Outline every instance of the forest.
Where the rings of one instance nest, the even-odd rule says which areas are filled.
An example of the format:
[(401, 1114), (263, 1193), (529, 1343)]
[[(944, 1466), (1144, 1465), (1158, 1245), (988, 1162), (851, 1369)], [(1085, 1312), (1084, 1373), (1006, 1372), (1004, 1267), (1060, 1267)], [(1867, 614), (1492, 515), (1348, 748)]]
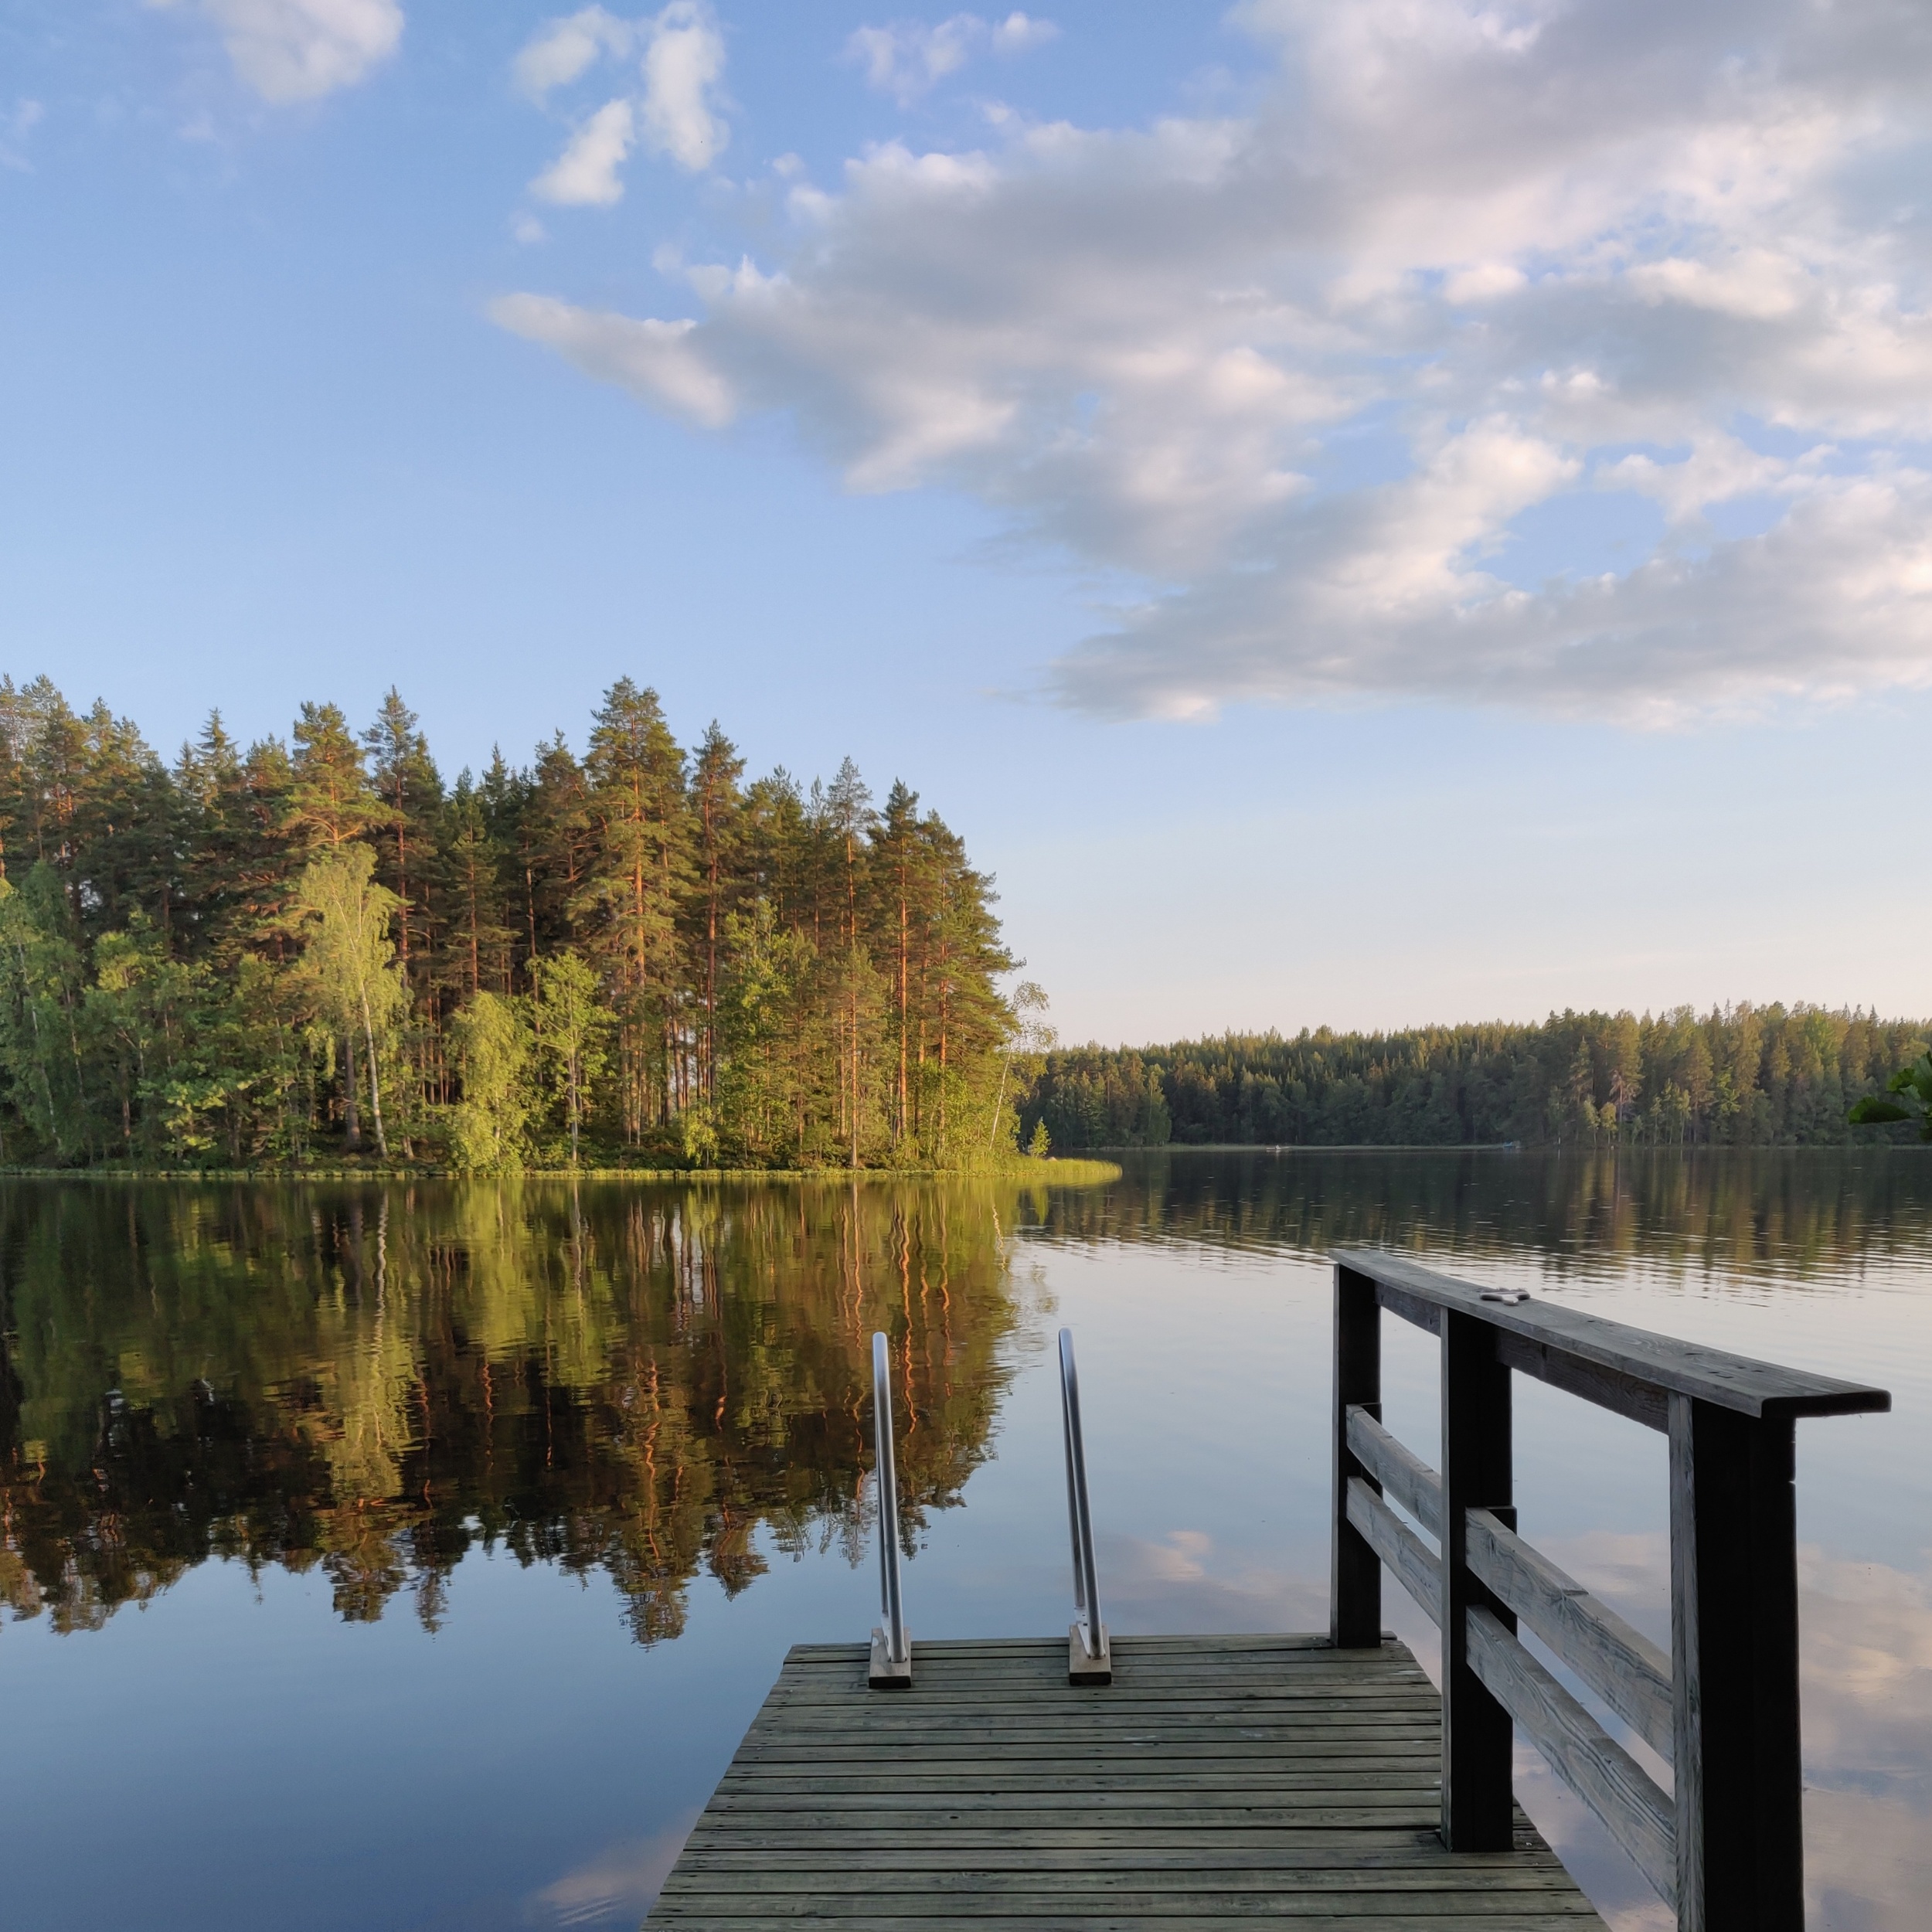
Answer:
[(1659, 1015), (1566, 1012), (1538, 1022), (1437, 1026), (1379, 1035), (1319, 1031), (1224, 1036), (1136, 1050), (1087, 1048), (1048, 1053), (1022, 1109), (1022, 1131), (1043, 1130), (1059, 1149), (1182, 1145), (1432, 1145), (1509, 1143), (1569, 1146), (1820, 1144), (1903, 1137), (1903, 1129), (1848, 1128), (1846, 1110), (1927, 1047), (1926, 1022), (1883, 1019), (1856, 1010), (1739, 1005), (1699, 1015), (1686, 1006)]
[(747, 784), (743, 759), (715, 723), (692, 748), (676, 742), (655, 692), (622, 679), (604, 694), (580, 757), (559, 730), (522, 767), (502, 757), (446, 782), (414, 715), (395, 690), (359, 733), (333, 703), (304, 703), (290, 736), (240, 744), (216, 714), (170, 764), (103, 702), (80, 713), (46, 679), (0, 682), (0, 1167), (247, 1169), (371, 1165), (502, 1173), (545, 1168), (974, 1168), (1010, 1161), (1040, 994), (999, 989), (1015, 964), (1002, 944), (992, 879), (973, 869), (961, 839), (899, 782), (879, 808), (849, 759), (831, 783), (803, 786), (782, 768)]

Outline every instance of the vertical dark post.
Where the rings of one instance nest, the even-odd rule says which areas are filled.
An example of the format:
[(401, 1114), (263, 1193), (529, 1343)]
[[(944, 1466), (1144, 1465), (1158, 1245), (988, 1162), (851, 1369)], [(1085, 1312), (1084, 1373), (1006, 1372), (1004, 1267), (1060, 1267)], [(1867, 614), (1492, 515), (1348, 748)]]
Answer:
[(1378, 1647), (1381, 1641), (1381, 1563), (1376, 1553), (1346, 1519), (1347, 1483), (1351, 1476), (1369, 1477), (1347, 1449), (1345, 1423), (1348, 1407), (1359, 1404), (1379, 1420), (1381, 1411), (1379, 1308), (1372, 1278), (1337, 1264), (1335, 1274), (1333, 1412), (1333, 1526), (1332, 1546), (1331, 1637), (1337, 1648)]
[(1466, 1565), (1467, 1510), (1490, 1509), (1513, 1528), (1510, 1371), (1496, 1359), (1494, 1329), (1478, 1317), (1444, 1309), (1441, 1332), (1442, 1487), (1441, 1608), (1443, 1740), (1440, 1832), (1447, 1848), (1457, 1852), (1508, 1851), (1512, 1844), (1512, 1720), (1467, 1662), (1467, 1612), (1474, 1605), (1489, 1609), (1513, 1632), (1515, 1617), (1471, 1574)]
[(1804, 1932), (1793, 1423), (1748, 1417), (1680, 1395), (1669, 1402), (1673, 1637), (1675, 1722), (1675, 1775), (1680, 1932)]

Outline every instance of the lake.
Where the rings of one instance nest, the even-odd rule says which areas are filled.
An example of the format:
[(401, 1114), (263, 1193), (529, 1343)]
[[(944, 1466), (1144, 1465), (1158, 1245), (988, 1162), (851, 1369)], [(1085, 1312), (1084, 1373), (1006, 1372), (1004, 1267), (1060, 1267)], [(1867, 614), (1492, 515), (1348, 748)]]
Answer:
[[(1895, 1413), (1799, 1427), (1807, 1847), (1813, 1928), (1917, 1928), (1932, 1877), (1932, 1151), (1664, 1153), (1184, 1151), (1139, 1156), (1113, 1186), (1064, 1191), (1001, 1182), (258, 1184), (12, 1181), (0, 1186), (0, 1912), (11, 1932), (107, 1926), (405, 1932), (635, 1923), (794, 1641), (863, 1639), (878, 1615), (869, 1495), (870, 1333), (892, 1337), (910, 1549), (904, 1587), (913, 1639), (1062, 1632), (1072, 1613), (1053, 1335), (1064, 1323), (1077, 1339), (1102, 1600), (1116, 1632), (1315, 1630), (1327, 1624), (1330, 1246), (1375, 1244), (1654, 1329), (1891, 1388)], [(1536, 1544), (1668, 1647), (1668, 1540), (1662, 1438), (1517, 1377), (1520, 1522)], [(1519, 1794), (1616, 1926), (1669, 1923), (1581, 1807), (1519, 1751)], [(1388, 1424), (1434, 1461), (1434, 1342), (1384, 1321)], [(1433, 1629), (1391, 1582), (1385, 1614), (1433, 1670)]]

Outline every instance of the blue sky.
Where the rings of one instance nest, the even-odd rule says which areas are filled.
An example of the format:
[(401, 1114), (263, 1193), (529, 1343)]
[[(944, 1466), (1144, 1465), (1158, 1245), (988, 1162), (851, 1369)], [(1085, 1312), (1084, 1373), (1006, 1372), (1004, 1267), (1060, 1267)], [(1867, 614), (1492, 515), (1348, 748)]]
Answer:
[(1913, 781), (1932, 709), (1932, 324), (1927, 308), (1932, 15), (1912, 5), (1334, 0), (920, 14), (831, 3), (567, 10), (451, 0), (12, 0), (0, 27), (0, 667), (132, 715), (168, 752), (216, 704), (244, 736), (284, 731), (303, 697), (333, 696), (359, 720), (396, 683), (450, 770), (563, 728), (580, 743), (598, 693), (621, 674), (655, 684), (687, 741), (717, 716), (757, 767), (906, 777), (998, 875), (1009, 934), (1070, 1039), (1537, 1015), (1552, 1006), (1804, 998), (1926, 1012), (1923, 835)]

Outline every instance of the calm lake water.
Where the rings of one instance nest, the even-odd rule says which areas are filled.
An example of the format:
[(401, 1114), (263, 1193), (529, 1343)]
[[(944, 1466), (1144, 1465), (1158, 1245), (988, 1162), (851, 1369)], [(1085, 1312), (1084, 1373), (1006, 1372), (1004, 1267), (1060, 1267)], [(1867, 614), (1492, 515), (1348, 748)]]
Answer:
[[(1006, 1185), (204, 1185), (15, 1182), (0, 1185), (0, 1920), (14, 1932), (103, 1927), (405, 1932), (635, 1923), (794, 1641), (863, 1638), (877, 1615), (867, 1493), (869, 1334), (886, 1328), (900, 1372), (902, 1481), (911, 1493), (907, 1621), (919, 1637), (1056, 1633), (1071, 1614), (1052, 1334), (1065, 1322), (1078, 1339), (1103, 1600), (1116, 1631), (1267, 1631), (1326, 1626), (1329, 1246), (1379, 1243), (1651, 1328), (1889, 1386), (1892, 1416), (1807, 1422), (1798, 1434), (1808, 1837), (1814, 1928), (1920, 1928), (1932, 1876), (1932, 1153), (1903, 1150), (1555, 1158), (1531, 1152), (1148, 1156), (1110, 1189), (1030, 1192)], [(1524, 1532), (1667, 1645), (1666, 1503), (1662, 1438), (1519, 1378), (1518, 1490)], [(1668, 1923), (1580, 1806), (1523, 1756), (1522, 1801), (1620, 1928)], [(1434, 1342), (1386, 1320), (1389, 1423), (1434, 1461)], [(1390, 1583), (1389, 1617), (1433, 1668), (1433, 1630)]]

